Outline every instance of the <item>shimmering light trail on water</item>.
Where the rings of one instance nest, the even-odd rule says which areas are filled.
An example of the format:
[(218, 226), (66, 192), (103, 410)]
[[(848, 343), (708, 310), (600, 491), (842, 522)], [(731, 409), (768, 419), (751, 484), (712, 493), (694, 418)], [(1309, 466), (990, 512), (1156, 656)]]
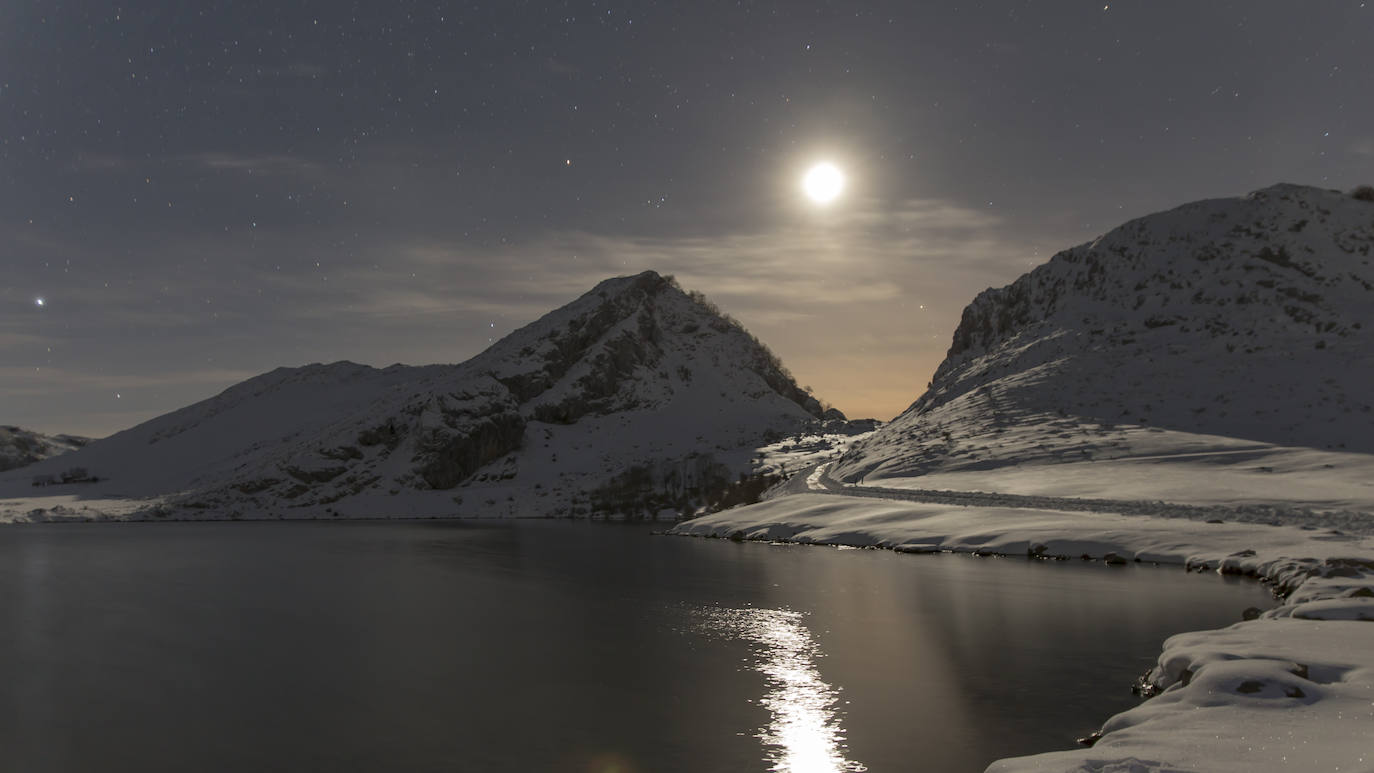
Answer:
[(754, 656), (752, 668), (766, 676), (767, 692), (759, 703), (771, 712), (771, 722), (755, 735), (764, 743), (770, 770), (780, 773), (834, 773), (866, 771), (864, 764), (845, 758), (844, 734), (837, 709), (838, 691), (821, 679), (815, 660), (822, 654), (804, 623), (804, 615), (790, 610), (749, 608), (737, 609), (707, 608), (702, 610), (709, 627), (750, 643)]
[(479, 522), (34, 524), (0, 529), (0, 770), (7, 771), (361, 771), (584, 771), (632, 773), (912, 771), (981, 771), (995, 758), (1063, 749), (1136, 701), (1124, 687), (1154, 663), (1163, 639), (1178, 632), (1229, 626), (1244, 608), (1268, 604), (1268, 591), (1254, 583), (1144, 567), (983, 559), (651, 537), (651, 525), (492, 520)]

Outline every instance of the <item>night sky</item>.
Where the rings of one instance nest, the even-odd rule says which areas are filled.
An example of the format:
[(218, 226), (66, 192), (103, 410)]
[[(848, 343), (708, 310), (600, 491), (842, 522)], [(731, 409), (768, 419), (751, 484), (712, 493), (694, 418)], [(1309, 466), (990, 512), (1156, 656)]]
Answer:
[[(369, 364), (458, 362), (607, 278), (652, 268), (706, 294), (771, 345), (800, 381), (852, 416), (892, 417), (921, 393), (948, 346), (961, 309), (981, 288), (1004, 285), (1057, 252), (1138, 216), (1200, 198), (1237, 195), (1281, 181), (1345, 189), (1374, 181), (1374, 2), (890, 2), (150, 2), (131, 4), (7, 0), (0, 15), (0, 423), (101, 436), (216, 393), (234, 382), (280, 366), (348, 359)], [(801, 195), (801, 174), (820, 159), (841, 167), (848, 187), (831, 205), (818, 206)]]

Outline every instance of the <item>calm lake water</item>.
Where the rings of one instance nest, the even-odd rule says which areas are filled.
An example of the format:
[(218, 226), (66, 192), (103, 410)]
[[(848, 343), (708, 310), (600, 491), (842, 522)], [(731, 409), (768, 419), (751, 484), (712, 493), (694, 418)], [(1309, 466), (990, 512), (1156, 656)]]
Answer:
[(939, 556), (651, 536), (639, 525), (554, 522), (75, 524), (0, 528), (0, 769), (18, 771), (694, 771), (978, 771), (998, 757), (1066, 748), (1109, 716), (1134, 704), (1129, 682), (1152, 664), (1163, 639), (1175, 632), (1231, 624), (1246, 606), (1270, 603), (1259, 585), (1186, 574), (1181, 569)]

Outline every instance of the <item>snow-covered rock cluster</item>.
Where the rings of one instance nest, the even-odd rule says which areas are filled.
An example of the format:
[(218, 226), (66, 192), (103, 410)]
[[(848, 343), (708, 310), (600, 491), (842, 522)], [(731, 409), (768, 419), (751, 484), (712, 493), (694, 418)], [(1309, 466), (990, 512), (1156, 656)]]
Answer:
[(965, 309), (947, 357), (927, 390), (907, 411), (845, 456), (831, 471), (836, 478), (852, 482), (945, 472), (1133, 457), (1145, 441), (1153, 454), (1161, 453), (1159, 430), (1242, 440), (1258, 446), (1295, 446), (1336, 451), (1374, 452), (1374, 279), (1374, 204), (1339, 192), (1279, 184), (1241, 198), (1201, 201), (1132, 221), (1089, 243), (1064, 251), (1006, 287), (984, 291)]
[[(81, 491), (88, 508), (102, 496), (144, 498), (153, 514), (179, 517), (434, 516), (559, 516), (611, 511), (690, 512), (749, 468), (756, 448), (818, 423), (824, 412), (761, 343), (699, 295), (683, 292), (670, 278), (649, 272), (602, 282), (588, 294), (509, 335), (462, 365), (368, 367), (348, 362), (279, 369), (236, 385), (221, 394), (91, 444), (63, 464), (81, 464), (103, 480)], [(19, 479), (0, 480), (0, 494), (11, 497), (9, 519), (25, 518), (31, 503), (13, 502)]]
[(0, 472), (22, 467), (78, 449), (90, 442), (89, 438), (65, 434), (48, 435), (14, 426), (0, 426)]
[(1107, 771), (1242, 773), (1291, 770), (1362, 771), (1374, 770), (1374, 750), (1369, 729), (1374, 726), (1374, 612), (1374, 558), (1344, 558), (1256, 561), (1252, 550), (1230, 557), (1230, 571), (1257, 572), (1291, 594), (1281, 606), (1225, 629), (1178, 634), (1167, 640), (1155, 667), (1140, 679), (1139, 689), (1151, 699), (1110, 719), (1087, 740), (1091, 748), (1002, 760), (989, 767), (987, 773), (1069, 773)]

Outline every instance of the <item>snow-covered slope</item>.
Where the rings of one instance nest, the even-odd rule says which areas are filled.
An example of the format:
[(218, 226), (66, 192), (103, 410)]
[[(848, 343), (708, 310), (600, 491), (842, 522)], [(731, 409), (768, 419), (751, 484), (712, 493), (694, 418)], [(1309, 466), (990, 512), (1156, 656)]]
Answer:
[(1224, 461), (1271, 472), (1275, 464), (1311, 464), (1311, 455), (1289, 460), (1288, 448), (1325, 453), (1316, 466), (1326, 470), (1347, 456), (1374, 453), (1374, 252), (1374, 204), (1343, 193), (1293, 185), (1276, 185), (1241, 198), (1201, 201), (1129, 222), (1094, 241), (1062, 252), (1005, 288), (985, 290), (965, 310), (949, 352), (928, 389), (907, 411), (833, 465), (832, 476), (850, 482), (968, 473), (969, 480), (1012, 467), (1151, 457), (1152, 464), (1172, 455), (1193, 460), (1217, 451), (1205, 469)]
[(26, 466), (45, 459), (67, 453), (83, 446), (90, 442), (89, 438), (70, 435), (47, 435), (15, 426), (0, 426), (0, 472)]
[[(807, 426), (823, 414), (819, 402), (799, 388), (774, 356), (747, 332), (704, 300), (653, 272), (604, 281), (585, 296), (516, 331), (465, 364), (376, 369), (347, 362), (279, 369), (239, 384), (214, 397), (94, 443), (61, 462), (85, 466), (100, 483), (60, 487), (81, 498), (64, 506), (80, 515), (81, 503), (123, 496), (160, 502), (158, 511), (177, 516), (259, 517), (319, 515), (379, 516), (396, 515), (535, 516), (690, 508), (748, 468), (754, 448)], [(0, 496), (32, 495), (13, 478), (0, 481)]]

